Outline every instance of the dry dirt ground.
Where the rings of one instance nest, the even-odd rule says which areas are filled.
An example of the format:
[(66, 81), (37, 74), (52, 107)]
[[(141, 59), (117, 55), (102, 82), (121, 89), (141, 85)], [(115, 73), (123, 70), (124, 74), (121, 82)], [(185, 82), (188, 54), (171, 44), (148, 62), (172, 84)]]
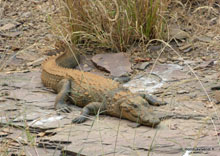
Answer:
[[(155, 108), (155, 112), (160, 113), (162, 118), (166, 117), (157, 128), (151, 128), (143, 126), (137, 126), (129, 121), (107, 116), (91, 117), (91, 120), (79, 125), (71, 124), (71, 119), (80, 114), (80, 108), (76, 108), (72, 113), (58, 115), (53, 108), (54, 99), (56, 95), (41, 84), (40, 76), (41, 72), (40, 65), (46, 54), (53, 50), (54, 41), (47, 21), (56, 8), (48, 0), (19, 0), (15, 1), (9, 0), (6, 1), (0, 0), (0, 85), (0, 155), (34, 155), (38, 156), (51, 155), (60, 155), (61, 151), (67, 155), (76, 155), (76, 153), (81, 153), (81, 155), (115, 155), (119, 156), (126, 155), (157, 155), (190, 155), (208, 155), (217, 156), (220, 151), (220, 122), (219, 118), (220, 108), (220, 90), (211, 90), (211, 87), (220, 85), (219, 78), (219, 46), (220, 36), (211, 29), (206, 32), (207, 36), (198, 36), (196, 42), (196, 46), (188, 45), (184, 42), (178, 43), (180, 45), (173, 44), (174, 49), (178, 51), (183, 57), (178, 57), (170, 48), (166, 49), (165, 56), (162, 56), (158, 61), (163, 66), (155, 66), (155, 71), (163, 76), (167, 79), (166, 83), (158, 90), (152, 94), (167, 101), (168, 105)], [(167, 69), (165, 64), (175, 64), (181, 66), (181, 69), (170, 73), (162, 73)], [(160, 45), (153, 45), (149, 47), (154, 63), (155, 55), (159, 54)], [(216, 16), (210, 19), (214, 24), (220, 24), (219, 14), (220, 15), (219, 7), (216, 7)], [(187, 37), (183, 35), (175, 38), (182, 40)], [(211, 44), (214, 42), (219, 44)], [(148, 68), (145, 72), (149, 72)]]

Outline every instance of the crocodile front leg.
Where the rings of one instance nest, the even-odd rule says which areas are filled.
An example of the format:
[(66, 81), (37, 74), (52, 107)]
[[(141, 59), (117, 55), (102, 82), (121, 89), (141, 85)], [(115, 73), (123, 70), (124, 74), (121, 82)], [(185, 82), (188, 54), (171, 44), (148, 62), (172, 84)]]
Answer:
[(85, 122), (88, 118), (89, 115), (92, 114), (103, 113), (106, 109), (106, 108), (105, 104), (98, 102), (92, 102), (88, 104), (84, 107), (83, 108), (80, 116), (79, 116), (72, 120), (73, 123), (80, 123)]
[(165, 105), (168, 103), (164, 101), (160, 101), (158, 100), (154, 97), (148, 94), (143, 94), (145, 93), (141, 94), (138, 94), (145, 99), (146, 100), (147, 100), (150, 105), (158, 106)]
[(69, 97), (70, 92), (71, 88), (71, 81), (67, 79), (65, 79), (61, 80), (57, 85), (57, 89), (55, 90), (59, 93), (58, 94), (55, 101), (55, 106), (54, 104), (55, 109), (63, 112), (70, 112), (71, 110), (70, 106), (69, 108), (68, 105), (67, 106), (66, 101)]

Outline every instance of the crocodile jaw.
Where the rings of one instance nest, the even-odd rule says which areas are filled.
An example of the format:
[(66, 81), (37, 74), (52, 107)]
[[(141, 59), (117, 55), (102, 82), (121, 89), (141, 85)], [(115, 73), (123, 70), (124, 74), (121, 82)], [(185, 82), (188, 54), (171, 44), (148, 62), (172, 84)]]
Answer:
[[(134, 122), (139, 123), (146, 126), (155, 127), (160, 123), (160, 119), (154, 114), (149, 110), (145, 109), (144, 108), (141, 112), (137, 112), (135, 111), (136, 112), (127, 111), (124, 109), (122, 109), (122, 117)], [(143, 111), (144, 110), (146, 111)], [(139, 114), (141, 115), (138, 115)]]

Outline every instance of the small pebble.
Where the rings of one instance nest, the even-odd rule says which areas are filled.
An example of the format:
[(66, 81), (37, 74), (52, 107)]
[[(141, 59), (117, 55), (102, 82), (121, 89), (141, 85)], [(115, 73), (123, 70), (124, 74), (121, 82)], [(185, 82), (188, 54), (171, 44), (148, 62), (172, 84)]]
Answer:
[(185, 94), (190, 92), (185, 90), (181, 90), (176, 92), (179, 94)]

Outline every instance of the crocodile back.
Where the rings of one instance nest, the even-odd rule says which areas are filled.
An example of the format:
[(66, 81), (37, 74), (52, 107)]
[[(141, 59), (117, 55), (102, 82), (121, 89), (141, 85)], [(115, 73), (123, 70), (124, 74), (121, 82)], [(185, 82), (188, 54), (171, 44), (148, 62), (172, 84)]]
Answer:
[[(62, 63), (62, 61), (59, 61), (59, 65), (57, 62), (58, 59), (64, 57), (65, 53), (60, 53), (60, 54), (53, 56), (49, 57), (47, 60), (46, 59), (42, 65), (42, 74), (41, 76), (42, 82), (46, 87), (51, 88), (56, 91), (57, 91), (57, 85), (61, 79), (69, 79), (72, 81), (76, 88), (80, 88), (80, 90), (84, 90), (84, 92), (89, 94), (94, 93), (102, 95), (105, 93), (115, 89), (119, 87), (119, 83), (107, 78), (91, 73), (69, 68), (62, 67), (61, 65), (65, 63)], [(69, 60), (63, 59), (59, 59), (64, 61), (68, 61)], [(71, 63), (74, 64), (76, 63)]]

